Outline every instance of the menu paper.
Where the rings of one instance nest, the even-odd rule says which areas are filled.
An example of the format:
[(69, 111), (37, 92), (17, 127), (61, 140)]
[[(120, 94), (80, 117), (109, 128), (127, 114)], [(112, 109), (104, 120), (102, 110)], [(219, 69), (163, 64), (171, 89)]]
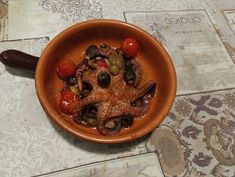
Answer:
[(164, 177), (158, 158), (156, 154), (157, 153), (147, 153), (149, 154), (144, 154), (135, 156), (122, 158), (114, 160), (110, 160), (97, 163), (94, 163), (87, 165), (58, 172), (47, 174), (41, 176), (48, 177), (82, 177), (118, 177), (125, 176), (132, 177), (130, 176), (137, 177)]
[(214, 90), (233, 87), (235, 86), (234, 76), (235, 72), (234, 64), (231, 58), (216, 31), (206, 11), (202, 10), (195, 10), (191, 11), (178, 11), (144, 12), (126, 12), (125, 17), (127, 22), (133, 23), (143, 28), (151, 34), (162, 43), (162, 44), (168, 51), (176, 68), (178, 85), (177, 94), (184, 94)]

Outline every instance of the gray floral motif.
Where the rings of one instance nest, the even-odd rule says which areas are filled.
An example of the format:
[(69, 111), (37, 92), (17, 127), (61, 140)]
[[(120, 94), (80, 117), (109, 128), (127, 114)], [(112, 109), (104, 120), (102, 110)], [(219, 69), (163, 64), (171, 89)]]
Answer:
[(176, 120), (176, 115), (172, 112), (171, 111), (168, 115), (169, 118), (173, 120)]
[(190, 105), (187, 101), (183, 100), (180, 100), (175, 103), (175, 108), (176, 112), (180, 114), (181, 115), (185, 116), (189, 116), (191, 112), (191, 108), (192, 109)]
[(196, 177), (206, 177), (207, 175), (206, 174), (202, 172), (197, 170), (197, 168), (193, 167), (192, 168), (189, 174), (187, 175), (191, 177), (191, 176)]
[(182, 140), (178, 138), (178, 136), (172, 129), (166, 128), (168, 126), (162, 125), (160, 128), (155, 130), (146, 145), (147, 145), (147, 149), (149, 149), (149, 147), (154, 146), (154, 148), (159, 155), (161, 165), (166, 176), (181, 176), (186, 173), (188, 162), (188, 156), (185, 155), (190, 155), (190, 152), (188, 152), (187, 144)]
[(226, 114), (225, 115), (221, 117), (221, 122), (227, 126), (234, 132), (235, 132), (235, 114), (230, 111), (226, 109), (227, 110), (222, 111)]
[[(201, 96), (200, 100), (196, 101), (198, 100), (190, 99), (190, 103), (194, 104), (196, 107), (193, 111), (197, 114), (202, 111), (204, 111), (211, 115), (217, 115), (218, 113), (218, 112), (214, 110), (207, 106), (206, 103), (211, 97), (210, 95), (204, 95), (206, 96)], [(210, 107), (211, 103), (213, 106), (215, 103), (211, 102), (213, 103), (210, 102), (210, 105), (208, 104)], [(216, 103), (217, 107), (218, 105), (218, 103)], [(215, 107), (214, 105), (213, 107)]]
[(190, 138), (194, 139), (198, 139), (197, 138), (200, 133), (202, 131), (197, 128), (191, 125), (192, 126), (188, 126), (183, 129), (182, 135), (188, 138), (192, 137)]
[(235, 130), (235, 121), (229, 120), (228, 123), (229, 128), (232, 128), (230, 129)]
[(8, 4), (8, 0), (0, 0), (0, 3), (7, 5)]
[(209, 147), (212, 152), (212, 153), (214, 156), (221, 164), (231, 166), (235, 164), (235, 136), (231, 129), (224, 124), (218, 120), (212, 119), (211, 119), (206, 122), (205, 123), (204, 128), (204, 132), (206, 139), (207, 146)]
[(103, 14), (101, 4), (96, 0), (40, 0), (40, 6), (44, 7), (42, 8), (48, 11), (60, 13), (64, 19), (72, 21), (74, 23), (92, 19), (103, 18)]
[(3, 1), (0, 0), (0, 40), (2, 40), (6, 39), (6, 37), (5, 39), (6, 35), (5, 31), (7, 31), (6, 27), (8, 12), (8, 7), (7, 2)]
[(204, 155), (204, 153), (200, 152), (196, 155), (195, 155), (192, 161), (197, 165), (201, 167), (203, 167), (208, 166), (213, 158), (214, 157), (212, 157), (208, 155)]
[(222, 106), (222, 101), (220, 99), (216, 98), (212, 98), (210, 102), (207, 104), (212, 107), (219, 108)]
[[(23, 128), (13, 131), (1, 132), (2, 136), (1, 135), (0, 148), (0, 158), (1, 162), (0, 175), (2, 177), (5, 172), (7, 174), (4, 176), (32, 176), (29, 174), (35, 174), (35, 168), (37, 168), (37, 173), (41, 171), (41, 170), (45, 168), (45, 159), (47, 159), (48, 164), (52, 164), (47, 168), (54, 168), (55, 164), (49, 162), (54, 162), (55, 156), (56, 148), (51, 140), (47, 139), (47, 137), (53, 137), (53, 132), (51, 128), (46, 125), (45, 127), (41, 126), (33, 126), (29, 128), (21, 127)], [(31, 163), (36, 159), (38, 161), (35, 163)], [(38, 136), (39, 133), (42, 136)], [(8, 165), (11, 164), (11, 166)]]
[(229, 108), (233, 108), (234, 110), (235, 106), (235, 95), (231, 93), (226, 93), (224, 96), (223, 100), (224, 104), (226, 104)]
[(215, 177), (226, 177), (228, 176), (235, 177), (235, 173), (234, 169), (231, 169), (231, 170), (225, 166), (221, 164), (216, 165), (211, 171), (211, 174)]
[(219, 164), (217, 165), (212, 169), (211, 174), (215, 176), (216, 177), (224, 177), (224, 176), (223, 172), (224, 174), (224, 169), (222, 165)]

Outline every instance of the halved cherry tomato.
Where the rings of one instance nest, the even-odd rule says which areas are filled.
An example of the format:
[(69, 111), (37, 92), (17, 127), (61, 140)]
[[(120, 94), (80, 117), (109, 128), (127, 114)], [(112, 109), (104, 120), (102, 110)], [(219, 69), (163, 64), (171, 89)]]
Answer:
[(108, 68), (108, 64), (104, 61), (97, 61), (96, 63), (99, 67), (103, 67)]
[(129, 37), (127, 38), (123, 41), (123, 42), (121, 46), (121, 49), (123, 53), (126, 57), (135, 57), (137, 55), (139, 48), (139, 43), (134, 39)]
[(68, 90), (64, 90), (61, 94), (60, 104), (60, 108), (63, 113), (70, 115), (74, 113), (76, 109), (76, 108), (80, 101), (79, 97), (72, 92)]
[(72, 60), (66, 59), (67, 60), (63, 60), (57, 63), (56, 69), (57, 73), (61, 79), (65, 79), (66, 77), (74, 75), (76, 71), (76, 66), (74, 62)]

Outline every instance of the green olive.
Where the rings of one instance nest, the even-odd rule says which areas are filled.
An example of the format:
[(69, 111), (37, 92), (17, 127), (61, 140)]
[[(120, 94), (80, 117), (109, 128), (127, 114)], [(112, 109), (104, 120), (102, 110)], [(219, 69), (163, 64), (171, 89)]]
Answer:
[(122, 59), (117, 59), (115, 64), (119, 67), (118, 68), (122, 69), (123, 67), (123, 63)]
[(100, 86), (100, 87), (104, 88), (108, 86), (111, 80), (111, 78), (109, 74), (105, 71), (100, 71), (102, 72), (99, 72), (97, 79), (97, 81)]
[(129, 85), (134, 85), (136, 79), (136, 75), (134, 71), (132, 70), (126, 70), (126, 72), (124, 74), (124, 78), (125, 82)]
[(115, 65), (111, 65), (110, 67), (110, 71), (115, 77), (115, 75), (119, 74), (120, 70), (118, 67), (118, 66)]
[(79, 95), (80, 93), (80, 91), (78, 87), (76, 86), (70, 86), (70, 89), (74, 94)]
[(109, 61), (111, 65), (115, 65), (116, 61), (116, 58), (112, 56), (110, 56), (109, 59)]

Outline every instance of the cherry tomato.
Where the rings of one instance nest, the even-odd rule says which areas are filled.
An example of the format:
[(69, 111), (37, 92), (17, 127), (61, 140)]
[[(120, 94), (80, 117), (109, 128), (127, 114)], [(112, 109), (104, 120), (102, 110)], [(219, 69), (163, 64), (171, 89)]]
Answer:
[(74, 113), (76, 108), (80, 101), (79, 97), (72, 92), (68, 90), (64, 90), (61, 94), (60, 104), (60, 108), (63, 113), (70, 115)]
[(139, 43), (134, 39), (129, 37), (127, 38), (123, 41), (123, 42), (121, 46), (121, 49), (123, 53), (126, 57), (135, 57), (137, 55), (139, 48)]
[(103, 67), (108, 68), (108, 64), (104, 61), (97, 61), (96, 63), (99, 67)]
[(61, 79), (65, 79), (66, 77), (74, 75), (76, 71), (76, 66), (74, 62), (72, 60), (66, 59), (67, 60), (63, 60), (57, 63), (57, 65), (56, 69), (57, 73)]

